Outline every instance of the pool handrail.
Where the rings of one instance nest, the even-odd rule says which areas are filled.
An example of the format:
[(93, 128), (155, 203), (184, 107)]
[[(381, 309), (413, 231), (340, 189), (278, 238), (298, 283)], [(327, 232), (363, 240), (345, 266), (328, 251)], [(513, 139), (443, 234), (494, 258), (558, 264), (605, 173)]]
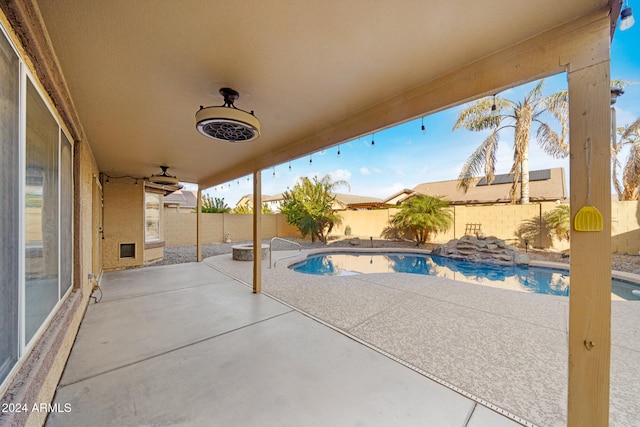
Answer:
[[(272, 268), (272, 246), (274, 241), (277, 240), (292, 244), (297, 246), (298, 248), (298, 253), (285, 257), (284, 257), (279, 260), (296, 257), (297, 256), (301, 253), (302, 249), (301, 245), (295, 242), (285, 239), (278, 237), (274, 237), (270, 240), (269, 249), (269, 268)], [(278, 260), (277, 260), (273, 263), (273, 267), (274, 267)]]

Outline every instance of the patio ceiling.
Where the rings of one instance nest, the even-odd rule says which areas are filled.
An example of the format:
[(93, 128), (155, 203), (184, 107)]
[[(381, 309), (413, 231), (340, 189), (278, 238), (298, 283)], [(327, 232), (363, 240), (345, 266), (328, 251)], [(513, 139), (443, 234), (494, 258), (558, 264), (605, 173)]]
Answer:
[[(357, 119), (381, 103), (400, 96), (410, 97), (417, 89), (435, 79), (562, 24), (608, 7), (609, 0), (541, 0), (522, 2), (499, 0), (462, 0), (454, 2), (414, 0), (371, 2), (366, 0), (313, 2), (303, 1), (115, 0), (106, 1), (38, 0), (38, 5), (80, 122), (101, 171), (111, 175), (148, 176), (159, 171), (158, 165), (167, 165), (181, 180), (211, 186), (367, 133), (447, 106), (413, 106), (392, 116), (379, 114)], [(262, 125), (262, 136), (255, 142), (232, 144), (217, 142), (197, 134), (194, 116), (200, 105), (222, 105), (218, 89), (227, 86), (241, 92), (236, 107), (254, 111)]]

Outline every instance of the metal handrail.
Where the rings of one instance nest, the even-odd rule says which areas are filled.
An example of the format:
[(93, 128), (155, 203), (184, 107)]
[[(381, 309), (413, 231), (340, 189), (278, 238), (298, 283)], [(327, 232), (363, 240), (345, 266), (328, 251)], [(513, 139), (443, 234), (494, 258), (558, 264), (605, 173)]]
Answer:
[[(295, 245), (298, 247), (298, 253), (279, 259), (281, 260), (298, 256), (301, 253), (302, 249), (301, 245), (295, 242), (281, 238), (277, 237), (275, 237), (270, 240), (269, 249), (269, 268), (272, 268), (272, 247), (274, 240), (278, 240)], [(275, 267), (275, 263), (273, 263), (273, 267)]]

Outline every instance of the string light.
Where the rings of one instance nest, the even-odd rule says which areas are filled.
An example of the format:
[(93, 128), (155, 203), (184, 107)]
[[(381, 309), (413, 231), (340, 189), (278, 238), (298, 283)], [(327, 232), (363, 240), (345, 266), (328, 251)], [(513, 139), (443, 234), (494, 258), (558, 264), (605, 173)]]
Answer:
[(375, 146), (375, 140), (374, 142), (375, 133), (373, 133), (372, 136), (371, 145), (373, 149)]
[(309, 165), (311, 166), (312, 164), (312, 156), (310, 155)]
[(292, 169), (291, 162), (289, 162), (288, 168), (291, 173)]
[(339, 145), (337, 153), (337, 157), (339, 158), (341, 153), (340, 149), (340, 145)]
[(497, 117), (499, 113), (498, 112), (496, 104), (496, 96), (494, 93), (493, 98), (493, 102), (490, 115), (493, 117)]
[(275, 167), (273, 167), (273, 171), (272, 176), (275, 177), (276, 176)]
[(426, 135), (426, 129), (424, 123), (424, 117), (422, 117), (421, 128), (422, 134), (425, 135)]

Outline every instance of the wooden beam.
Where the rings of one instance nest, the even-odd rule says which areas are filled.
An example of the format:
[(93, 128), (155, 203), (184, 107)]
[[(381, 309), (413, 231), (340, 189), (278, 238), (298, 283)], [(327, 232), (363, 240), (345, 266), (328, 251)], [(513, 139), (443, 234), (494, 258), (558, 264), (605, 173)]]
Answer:
[[(609, 422), (611, 295), (611, 188), (610, 161), (610, 62), (606, 60), (580, 70), (570, 70), (568, 74), (570, 107), (570, 200), (572, 224), (578, 210), (586, 205), (590, 178), (590, 192), (591, 204), (599, 210), (603, 217), (604, 227), (602, 231), (592, 232), (577, 231), (572, 227), (571, 234), (569, 339), (568, 426), (607, 426)], [(609, 31), (608, 26), (602, 35), (608, 39)], [(587, 151), (591, 144), (591, 156)]]
[(253, 175), (254, 178), (253, 183), (253, 246), (254, 250), (253, 263), (253, 293), (261, 293), (261, 286), (262, 248), (262, 217), (261, 208), (262, 204), (261, 197), (261, 170), (256, 170)]
[(203, 188), (199, 187), (197, 192), (196, 223), (196, 254), (197, 262), (202, 262), (202, 189)]

